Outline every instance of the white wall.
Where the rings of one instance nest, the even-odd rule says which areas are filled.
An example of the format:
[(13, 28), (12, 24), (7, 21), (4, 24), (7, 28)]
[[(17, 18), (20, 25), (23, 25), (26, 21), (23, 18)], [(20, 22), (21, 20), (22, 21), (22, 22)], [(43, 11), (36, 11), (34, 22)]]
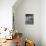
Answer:
[(46, 0), (42, 0), (41, 3), (41, 34), (42, 42), (42, 46), (46, 46)]
[(0, 27), (6, 27), (10, 29), (12, 28), (12, 8), (13, 4), (17, 1), (15, 0), (0, 0)]
[[(41, 30), (40, 25), (40, 21), (41, 9), (41, 1), (39, 0), (23, 0), (23, 2), (16, 8), (14, 13), (15, 19), (15, 28), (19, 31), (17, 32), (22, 32), (23, 33), (25, 38), (28, 37), (26, 38), (31, 39), (35, 41), (36, 45), (37, 46), (42, 46), (40, 45), (41, 43), (41, 33), (40, 35)], [(25, 22), (25, 14), (34, 14), (34, 24), (32, 25), (26, 25)]]

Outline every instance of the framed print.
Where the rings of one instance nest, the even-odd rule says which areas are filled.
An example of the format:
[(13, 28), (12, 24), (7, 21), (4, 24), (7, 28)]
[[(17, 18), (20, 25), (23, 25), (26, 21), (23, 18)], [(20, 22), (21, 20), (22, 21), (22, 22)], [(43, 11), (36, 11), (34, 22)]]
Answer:
[(34, 15), (32, 14), (25, 14), (26, 20), (25, 19), (25, 24), (33, 24), (34, 22)]

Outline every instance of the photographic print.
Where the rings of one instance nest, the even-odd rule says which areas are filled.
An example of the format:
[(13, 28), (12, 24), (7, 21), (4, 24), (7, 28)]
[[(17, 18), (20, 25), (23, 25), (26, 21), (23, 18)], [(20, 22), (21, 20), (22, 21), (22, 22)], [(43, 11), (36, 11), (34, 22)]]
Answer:
[(26, 20), (25, 19), (25, 24), (33, 24), (34, 23), (34, 19), (33, 14), (25, 14)]

